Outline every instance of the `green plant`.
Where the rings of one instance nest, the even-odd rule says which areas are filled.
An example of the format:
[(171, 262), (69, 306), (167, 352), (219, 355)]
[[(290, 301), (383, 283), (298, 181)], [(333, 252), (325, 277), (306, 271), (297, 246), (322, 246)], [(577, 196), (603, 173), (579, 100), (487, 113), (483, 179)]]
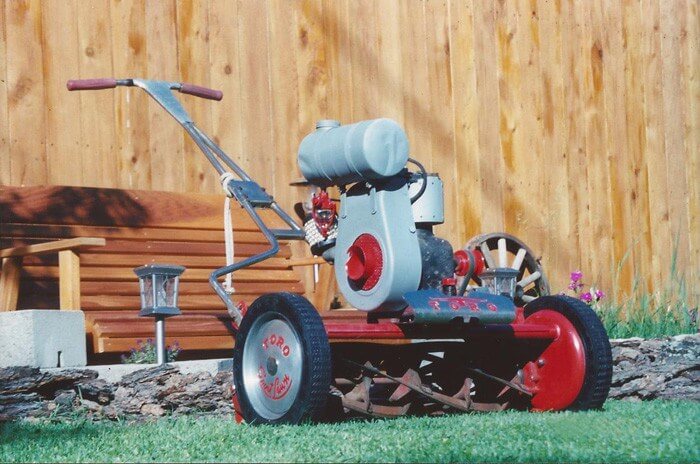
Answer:
[(611, 338), (644, 337), (657, 337), (698, 332), (698, 307), (693, 305), (688, 294), (685, 278), (677, 269), (677, 246), (672, 254), (670, 267), (666, 282), (653, 292), (649, 291), (643, 278), (635, 273), (631, 292), (621, 296), (619, 285), (621, 271), (629, 256), (628, 251), (613, 271), (614, 275), (611, 297), (604, 300), (599, 299), (589, 302), (598, 314)]
[[(136, 340), (137, 346), (136, 348), (131, 348), (129, 355), (122, 355), (121, 358), (122, 363), (127, 364), (151, 364), (156, 363), (157, 358), (156, 353), (156, 347), (153, 339), (148, 338), (146, 341), (140, 340)], [(166, 357), (168, 362), (172, 362), (175, 361), (180, 352), (179, 344), (176, 342), (171, 345), (166, 347)]]

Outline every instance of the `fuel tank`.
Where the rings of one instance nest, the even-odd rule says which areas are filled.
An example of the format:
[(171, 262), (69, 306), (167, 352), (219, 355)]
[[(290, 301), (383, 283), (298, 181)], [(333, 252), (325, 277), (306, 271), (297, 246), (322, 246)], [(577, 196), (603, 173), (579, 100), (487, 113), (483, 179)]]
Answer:
[(298, 163), (303, 175), (310, 183), (322, 187), (328, 187), (334, 185), (345, 185), (361, 181), (385, 178), (398, 174), (408, 161), (409, 145), (405, 132), (394, 120), (382, 118), (345, 125), (333, 120), (324, 120), (317, 123), (315, 131), (305, 137), (300, 145), (298, 153)]

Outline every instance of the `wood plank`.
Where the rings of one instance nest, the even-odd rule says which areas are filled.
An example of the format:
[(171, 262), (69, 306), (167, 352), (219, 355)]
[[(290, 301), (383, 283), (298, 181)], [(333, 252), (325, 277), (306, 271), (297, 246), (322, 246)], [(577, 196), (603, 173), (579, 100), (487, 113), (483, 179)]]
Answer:
[[(91, 296), (83, 296), (80, 301), (82, 310), (86, 312), (110, 310), (139, 310), (141, 306), (138, 294), (124, 295), (107, 296), (103, 295)], [(205, 295), (185, 295), (178, 297), (178, 306), (181, 310), (198, 311), (208, 311), (226, 309), (224, 304), (215, 294)], [(237, 302), (244, 301), (248, 304), (250, 304), (261, 295), (267, 293), (266, 291), (255, 293), (245, 293), (237, 291), (233, 294), (232, 299)]]
[[(190, 268), (212, 269), (225, 266), (225, 258), (221, 256), (196, 256), (164, 255), (146, 256), (134, 254), (101, 254), (81, 253), (81, 267), (135, 267), (150, 263), (173, 263)], [(295, 266), (292, 261), (282, 258), (271, 258), (248, 267), (252, 269), (288, 269)], [(54, 265), (58, 261), (49, 257), (29, 257), (24, 261), (24, 266), (39, 266)], [(237, 261), (242, 260), (239, 255)]]
[(453, 108), (454, 114), (453, 123), (455, 162), (454, 170), (458, 211), (452, 221), (452, 227), (456, 228), (458, 239), (454, 246), (463, 246), (469, 238), (482, 232), (481, 217), (482, 192), (478, 184), (469, 173), (479, 173), (480, 155), (478, 143), (478, 121), (476, 76), (474, 38), (474, 7), (471, 1), (452, 0), (449, 5), (450, 9), (450, 56)]
[[(456, 158), (453, 143), (453, 124), (454, 119), (453, 94), (451, 68), (452, 53), (450, 49), (450, 21), (447, 1), (428, 1), (425, 6), (426, 36), (426, 46), (428, 61), (428, 72), (429, 96), (432, 107), (441, 107), (441, 116), (432, 120), (430, 127), (430, 146), (432, 171), (438, 171), (443, 182), (444, 194), (444, 212), (447, 224), (435, 227), (436, 234), (445, 235), (456, 228), (461, 220), (458, 216), (456, 182), (458, 175), (455, 168)], [(459, 237), (462, 241), (467, 237)], [(382, 96), (387, 92), (382, 91)], [(400, 82), (393, 85), (398, 86)], [(384, 38), (380, 35), (383, 42)]]
[(10, 147), (9, 128), (8, 105), (8, 90), (7, 67), (7, 32), (6, 34), (7, 25), (5, 9), (4, 4), (0, 6), (0, 185), (11, 183), (11, 166)]
[(377, 40), (377, 25), (378, 19), (374, 11), (375, 2), (371, 0), (357, 0), (348, 2), (349, 24), (349, 32), (353, 46), (350, 50), (352, 79), (354, 86), (352, 94), (347, 96), (352, 107), (352, 121), (358, 121), (382, 117), (378, 112), (378, 105), (380, 97), (377, 85), (378, 67), (378, 58), (375, 52)]
[[(80, 286), (81, 290), (83, 296), (89, 296), (110, 295), (114, 296), (125, 295), (137, 295), (139, 291), (138, 282), (135, 280), (131, 282), (82, 282)], [(251, 295), (267, 293), (281, 292), (304, 293), (304, 285), (300, 282), (241, 282), (236, 284), (236, 292), (247, 295)], [(181, 282), (180, 289), (180, 295), (214, 295), (214, 292), (208, 282)], [(43, 288), (38, 286), (46, 281), (28, 281), (26, 287), (28, 290), (34, 288)], [(44, 286), (44, 291), (51, 292), (51, 287)], [(22, 289), (26, 288), (23, 282)]]
[[(182, 256), (210, 256), (218, 258), (224, 256), (225, 252), (223, 243), (211, 242), (187, 242), (186, 246), (181, 242), (133, 241), (116, 240), (110, 239), (104, 247), (91, 249), (91, 253), (105, 254), (140, 255), (147, 257), (155, 255), (169, 255), (178, 256), (178, 260)], [(270, 248), (267, 244), (236, 244), (235, 253), (237, 257), (245, 257), (260, 253)], [(18, 238), (14, 239), (4, 238), (0, 240), (0, 247), (5, 248), (41, 243), (43, 239)], [(289, 258), (291, 254), (289, 243), (281, 243), (277, 258)]]
[(20, 274), (22, 260), (21, 256), (2, 259), (2, 268), (0, 274), (0, 311), (12, 311), (16, 309), (19, 292)]
[[(205, 336), (199, 337), (169, 337), (166, 332), (166, 345), (170, 345), (177, 342), (182, 350), (203, 350), (232, 349), (234, 345), (234, 340), (232, 336), (215, 336), (209, 337)], [(135, 338), (104, 338), (94, 340), (95, 352), (99, 353), (116, 352), (127, 352), (132, 348), (136, 347)]]
[[(687, 36), (681, 27), (685, 20), (685, 9), (681, 1), (665, 1), (660, 3), (661, 60), (664, 97), (663, 101), (666, 166), (668, 189), (668, 200), (671, 232), (673, 239), (673, 248), (668, 256), (667, 269), (671, 269), (671, 257), (675, 255), (675, 269), (689, 269), (690, 246), (689, 242), (688, 203), (689, 189), (686, 180), (686, 167), (684, 129), (685, 114), (688, 109), (686, 87), (682, 84), (683, 68), (681, 64), (682, 36)], [(695, 179), (695, 184), (700, 181)]]
[[(47, 238), (66, 238), (79, 236), (96, 237), (104, 237), (108, 239), (114, 239), (140, 241), (155, 241), (188, 242), (192, 241), (201, 242), (224, 242), (224, 230), (197, 230), (138, 227), (122, 227), (82, 226), (41, 225), (29, 224), (5, 223), (3, 227), (3, 235), (19, 237)], [(234, 235), (236, 243), (256, 244), (267, 243), (262, 232), (236, 231)]]
[(625, 106), (625, 48), (623, 26), (623, 14), (619, 3), (611, 3), (603, 12), (606, 25), (603, 36), (603, 49), (611, 58), (603, 63), (603, 80), (606, 118), (606, 144), (608, 148), (608, 162), (610, 177), (610, 196), (611, 200), (614, 262), (617, 267), (610, 282), (614, 299), (616, 293), (629, 289), (632, 281), (631, 267), (626, 261), (628, 251), (627, 238), (632, 226), (631, 212), (626, 206), (625, 199), (629, 194), (624, 185), (628, 170), (620, 167), (627, 165), (626, 159), (628, 154)]
[(75, 250), (80, 250), (93, 247), (104, 246), (106, 243), (105, 239), (92, 237), (80, 237), (78, 238), (61, 240), (33, 245), (0, 250), (0, 258), (15, 256), (35, 255), (72, 249)]
[(224, 96), (223, 100), (210, 105), (212, 125), (211, 136), (235, 162), (242, 156), (242, 138), (243, 114), (240, 110), (241, 106), (241, 75), (243, 71), (240, 59), (238, 35), (237, 27), (232, 27), (232, 18), (238, 18), (238, 2), (229, 0), (228, 1), (210, 2), (208, 10), (210, 79), (212, 88), (221, 90)]
[[(185, 177), (192, 174), (184, 169), (185, 164), (183, 130), (155, 101), (149, 99), (148, 114), (149, 149), (151, 170), (154, 174), (151, 179), (150, 188), (156, 190), (181, 191), (186, 189)], [(176, 10), (176, 2), (172, 1), (145, 2), (147, 20), (145, 33), (147, 56), (147, 75), (149, 79), (176, 81), (181, 77), (178, 66), (178, 48)]]
[(45, 140), (46, 136), (44, 78), (42, 67), (43, 60), (41, 3), (36, 1), (20, 0), (18, 1), (4, 2), (6, 26), (6, 42), (8, 121), (10, 168), (10, 183), (14, 185), (46, 185), (49, 181)]
[(243, 1), (238, 3), (237, 29), (241, 68), (241, 101), (240, 110), (246, 116), (242, 125), (242, 143), (241, 164), (251, 177), (264, 186), (274, 186), (273, 132), (271, 114), (270, 74), (269, 61), (270, 54), (268, 33), (269, 21), (269, 3)]
[(81, 127), (75, 116), (80, 114), (80, 98), (75, 95), (69, 95), (64, 86), (66, 81), (79, 75), (78, 48), (77, 5), (76, 0), (48, 0), (41, 2), (42, 14), (42, 46), (43, 70), (45, 86), (46, 124), (46, 142), (48, 159), (58, 158), (57, 162), (52, 162), (48, 164), (49, 183), (63, 185), (83, 185), (82, 149), (80, 151)]
[(503, 178), (501, 187), (503, 199), (504, 230), (525, 239), (528, 234), (526, 228), (527, 220), (523, 215), (527, 193), (523, 180), (526, 170), (529, 147), (525, 147), (525, 132), (528, 130), (523, 121), (523, 109), (519, 103), (523, 99), (522, 84), (522, 74), (519, 43), (526, 42), (525, 30), (518, 28), (518, 16), (514, 4), (503, 3), (494, 6), (496, 21), (496, 33), (498, 52), (498, 89), (499, 109), (500, 153), (503, 160)]
[(658, 174), (666, 171), (665, 147), (663, 125), (663, 104), (661, 66), (660, 17), (659, 4), (658, 0), (644, 0), (641, 4), (641, 17), (643, 34), (641, 38), (641, 54), (645, 62), (643, 70), (644, 108), (644, 120), (645, 126), (644, 137), (646, 176), (644, 189), (648, 195), (649, 212), (648, 216), (650, 235), (651, 259), (648, 277), (655, 282), (665, 281), (668, 270), (667, 255), (672, 246), (672, 241), (669, 212), (667, 176)]
[(59, 284), (60, 310), (80, 310), (80, 292), (81, 272), (79, 255), (72, 250), (64, 250), (59, 252)]
[[(590, 203), (587, 185), (580, 180), (588, 177), (588, 167), (586, 160), (585, 120), (579, 116), (585, 112), (584, 78), (591, 63), (585, 59), (583, 45), (587, 35), (586, 23), (588, 23), (585, 4), (576, 2), (563, 5), (562, 9), (565, 21), (563, 41), (566, 45), (563, 50), (566, 79), (567, 116), (569, 120), (567, 139), (567, 174), (570, 206), (569, 206), (572, 236), (570, 239), (573, 246), (579, 250), (590, 249), (590, 218), (588, 214)], [(590, 269), (590, 253), (586, 254), (578, 253), (576, 269)]]
[[(276, 270), (263, 270), (243, 269), (234, 273), (234, 281), (249, 282), (261, 281), (266, 282), (296, 282), (300, 279), (294, 271)], [(132, 281), (135, 277), (132, 268), (99, 268), (87, 267), (81, 271), (82, 280), (105, 281)], [(58, 268), (54, 267), (28, 267), (23, 269), (22, 275), (30, 278), (39, 279), (53, 279), (59, 276)], [(181, 277), (181, 281), (207, 281), (211, 272), (207, 269), (187, 269)]]
[[(687, 1), (686, 6), (687, 22), (685, 44), (685, 53), (682, 58), (685, 82), (687, 86), (687, 95), (688, 109), (686, 113), (686, 158), (689, 166), (686, 172), (687, 183), (689, 188), (688, 215), (690, 251), (688, 262), (697, 264), (689, 268), (688, 282), (700, 282), (700, 269), (697, 265), (700, 261), (700, 206), (700, 160), (698, 155), (700, 151), (700, 8), (699, 2)], [(700, 287), (691, 285), (689, 289), (689, 306), (700, 306)]]
[(352, 106), (347, 100), (353, 93), (352, 68), (351, 52), (353, 47), (353, 42), (350, 36), (348, 0), (322, 0), (323, 22), (327, 66), (328, 84), (327, 102), (328, 106), (328, 116), (344, 123), (352, 122)]
[(584, 57), (590, 64), (584, 80), (586, 123), (585, 129), (586, 159), (588, 166), (587, 184), (590, 200), (589, 218), (590, 230), (587, 234), (589, 246), (597, 252), (592, 254), (588, 271), (587, 283), (601, 288), (606, 278), (608, 278), (615, 264), (613, 256), (612, 231), (610, 227), (612, 215), (608, 194), (610, 190), (610, 176), (608, 168), (608, 153), (605, 138), (600, 135), (605, 134), (605, 101), (603, 73), (604, 62), (607, 51), (603, 48), (604, 40), (604, 19), (600, 3), (590, 3), (588, 11), (589, 17), (583, 19), (591, 25), (585, 29), (592, 46), (582, 52)]
[(630, 174), (626, 176), (625, 183), (629, 193), (623, 200), (625, 207), (634, 212), (632, 216), (632, 227), (627, 245), (631, 250), (633, 273), (634, 280), (639, 279), (646, 289), (651, 285), (651, 258), (650, 253), (651, 243), (649, 217), (649, 207), (646, 165), (642, 158), (646, 157), (645, 118), (644, 98), (646, 91), (644, 87), (644, 70), (646, 57), (642, 45), (643, 30), (640, 3), (625, 2), (623, 7), (624, 27), (626, 42), (625, 74), (626, 78), (626, 110), (628, 161), (627, 169)]
[[(207, 87), (210, 85), (209, 71), (210, 67), (209, 34), (208, 16), (207, 12), (208, 2), (201, 1), (176, 2), (177, 8), (176, 18), (177, 22), (178, 68), (182, 81)], [(213, 193), (221, 190), (219, 184), (217, 173), (191, 138), (183, 133), (185, 138), (184, 147), (184, 189), (188, 191), (195, 191)], [(190, 115), (200, 129), (206, 133), (211, 131), (211, 107), (217, 103), (213, 101), (184, 95), (181, 99), (185, 105)]]
[[(143, 318), (138, 321), (120, 322), (111, 322), (95, 321), (93, 328), (93, 336), (102, 338), (109, 337), (116, 337), (143, 338), (155, 336), (155, 329), (153, 320)], [(214, 319), (194, 322), (189, 321), (185, 324), (176, 318), (169, 318), (166, 322), (166, 334), (171, 337), (184, 336), (212, 336), (231, 335), (232, 331), (230, 321), (228, 323)]]
[[(82, 92), (65, 97), (65, 99), (78, 97), (80, 108), (79, 112), (81, 133), (79, 144), (79, 152), (82, 156), (82, 164), (84, 172), (90, 175), (84, 175), (81, 185), (96, 187), (106, 187), (118, 185), (118, 164), (113, 153), (116, 141), (114, 108), (115, 102), (115, 91), (107, 90), (99, 92)], [(72, 78), (114, 77), (112, 41), (104, 39), (111, 36), (112, 22), (107, 14), (95, 14), (95, 11), (109, 12), (110, 4), (109, 0), (94, 0), (90, 8), (84, 7), (77, 8), (79, 73)]]
[[(399, 11), (397, 15), (400, 26), (401, 62), (404, 127), (410, 142), (411, 157), (425, 165), (426, 169), (433, 171), (432, 166), (430, 128), (431, 130), (431, 106), (429, 89), (428, 58), (425, 38), (427, 33), (424, 2), (413, 4), (409, 2), (401, 2)], [(354, 69), (359, 66), (354, 58), (352, 62), (353, 72), (353, 82), (355, 87), (361, 87), (361, 83), (366, 79), (361, 68)], [(354, 34), (351, 39), (360, 42), (368, 41), (365, 37)], [(349, 21), (358, 21), (353, 16)], [(352, 114), (357, 120), (357, 114)]]
[(478, 140), (479, 152), (482, 154), (478, 173), (475, 173), (482, 193), (481, 214), (482, 220), (482, 230), (495, 231), (504, 230), (503, 199), (503, 186), (504, 166), (501, 153), (500, 130), (500, 109), (498, 72), (497, 67), (498, 53), (496, 43), (496, 21), (492, 5), (486, 2), (474, 1), (474, 42), (476, 65), (476, 87), (478, 91)]
[[(85, 188), (61, 186), (23, 187), (13, 187), (5, 186), (0, 189), (0, 204), (7, 205), (3, 217), (3, 222), (82, 225), (139, 227), (138, 226), (183, 228), (188, 229), (223, 229), (223, 195), (211, 195), (154, 191)], [(258, 230), (256, 225), (242, 208), (232, 207), (232, 218), (235, 230), (249, 231)], [(257, 211), (269, 227), (283, 227), (283, 221), (271, 210), (262, 209)]]
[[(148, 189), (152, 181), (152, 175), (149, 150), (149, 132), (141, 129), (149, 127), (148, 112), (141, 109), (148, 108), (150, 98), (145, 92), (135, 88), (129, 89), (121, 88), (115, 90), (115, 129), (119, 142), (114, 148), (118, 171), (117, 185), (123, 188), (133, 188)], [(124, 0), (119, 2), (110, 2), (111, 39), (114, 52), (112, 56), (114, 72), (120, 77), (139, 77), (147, 74), (146, 24), (146, 15), (145, 2), (138, 0)]]
[(542, 251), (547, 263), (547, 276), (553, 288), (564, 288), (568, 283), (568, 270), (574, 269), (575, 256), (579, 252), (571, 246), (570, 239), (573, 232), (571, 228), (569, 191), (567, 183), (567, 147), (568, 121), (567, 102), (565, 94), (565, 75), (563, 65), (563, 30), (565, 22), (560, 8), (553, 8), (547, 0), (538, 0), (539, 31), (540, 35), (543, 97), (543, 143), (542, 164), (549, 174), (542, 179), (544, 192), (557, 192), (556, 195), (546, 195), (546, 201), (540, 201), (548, 224), (545, 234), (547, 238)]

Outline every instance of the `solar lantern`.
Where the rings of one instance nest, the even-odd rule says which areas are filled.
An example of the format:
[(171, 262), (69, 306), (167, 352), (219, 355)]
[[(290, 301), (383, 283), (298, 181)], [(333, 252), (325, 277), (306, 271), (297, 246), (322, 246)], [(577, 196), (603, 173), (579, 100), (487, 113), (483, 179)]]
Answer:
[(179, 278), (186, 268), (182, 266), (162, 264), (148, 264), (134, 269), (134, 273), (138, 276), (140, 285), (141, 310), (138, 316), (147, 317), (154, 317), (155, 321), (157, 364), (161, 365), (167, 362), (165, 344), (165, 318), (181, 314), (177, 304), (179, 284)]
[(490, 293), (496, 295), (501, 295), (514, 298), (517, 282), (517, 278), (519, 271), (511, 268), (501, 267), (499, 268), (493, 268), (483, 271), (479, 276), (483, 287)]

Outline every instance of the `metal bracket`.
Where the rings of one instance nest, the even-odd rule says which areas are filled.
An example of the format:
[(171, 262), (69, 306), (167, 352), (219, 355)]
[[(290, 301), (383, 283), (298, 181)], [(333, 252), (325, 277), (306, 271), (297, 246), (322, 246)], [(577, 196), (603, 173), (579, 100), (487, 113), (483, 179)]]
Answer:
[(260, 185), (253, 181), (232, 180), (228, 182), (229, 190), (240, 203), (246, 201), (255, 207), (270, 207), (274, 200)]

